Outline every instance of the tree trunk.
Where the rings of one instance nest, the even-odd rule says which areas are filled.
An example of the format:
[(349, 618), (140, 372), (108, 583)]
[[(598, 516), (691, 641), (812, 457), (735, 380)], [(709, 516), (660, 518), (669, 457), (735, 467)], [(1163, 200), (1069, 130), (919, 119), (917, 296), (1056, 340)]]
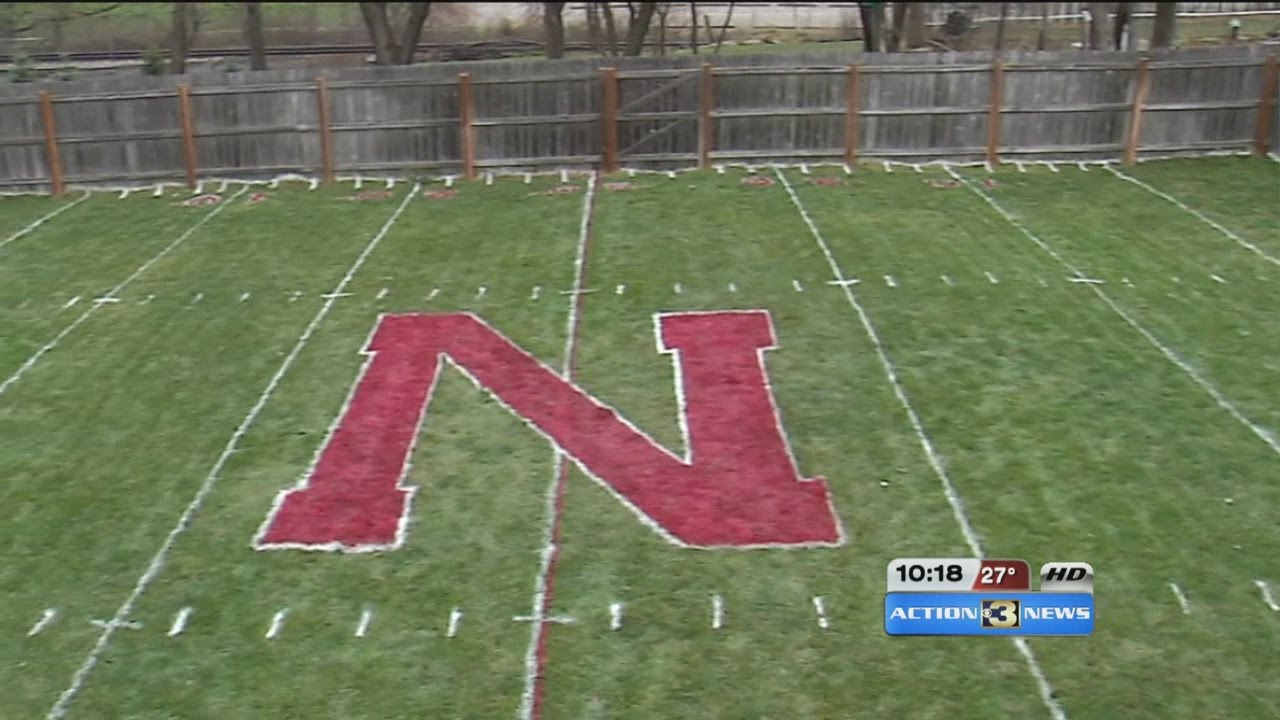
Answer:
[(1151, 47), (1156, 48), (1166, 48), (1173, 46), (1176, 30), (1176, 22), (1177, 2), (1157, 2), (1152, 32)]
[(619, 53), (617, 32), (613, 14), (609, 3), (605, 2), (600, 5), (604, 20), (606, 39), (607, 51), (610, 56), (617, 56)]
[(1112, 29), (1113, 45), (1113, 49), (1118, 50), (1126, 50), (1124, 41), (1125, 37), (1125, 30), (1129, 25), (1131, 17), (1131, 3), (1127, 2), (1121, 2), (1116, 4), (1116, 15), (1114, 25)]
[(698, 27), (697, 2), (689, 2), (691, 23), (690, 28), (690, 46), (693, 54), (698, 54)]
[(661, 56), (665, 56), (666, 42), (666, 35), (667, 21), (670, 8), (670, 2), (664, 2), (659, 4), (657, 12), (659, 17), (658, 41), (657, 54)]
[(544, 41), (546, 57), (550, 59), (559, 59), (564, 57), (564, 26), (562, 13), (565, 2), (543, 2)]
[(364, 21), (374, 47), (375, 59), (375, 65), (391, 65), (395, 63), (397, 52), (386, 12), (386, 3), (362, 2), (358, 4)]
[(1002, 52), (1004, 43), (1007, 15), (1008, 7), (1008, 3), (1001, 3), (1000, 10), (1000, 15), (997, 28), (993, 51), (993, 57), (999, 58)]
[(267, 66), (265, 42), (261, 6), (261, 2), (246, 2), (245, 7), (245, 33), (250, 55), (250, 70), (266, 70)]
[(641, 54), (650, 25), (657, 6), (657, 2), (641, 2), (637, 13), (632, 16), (628, 27), (625, 54), (634, 57)]
[(880, 25), (877, 21), (877, 17), (871, 3), (859, 2), (859, 8), (864, 46), (864, 52), (871, 53), (878, 52), (880, 47)]
[(188, 22), (188, 12), (190, 4), (183, 2), (172, 3), (171, 49), (169, 67), (170, 72), (174, 74), (185, 74), (189, 39), (187, 30)]
[(1109, 14), (1112, 8), (1112, 3), (1098, 2), (1091, 2), (1087, 4), (1090, 15), (1090, 19), (1088, 31), (1088, 47), (1092, 50), (1106, 50), (1108, 45), (1110, 22)]
[(892, 4), (891, 29), (887, 37), (887, 48), (889, 52), (898, 52), (902, 47), (906, 21), (907, 7), (912, 3), (894, 2)]
[(588, 40), (594, 52), (603, 54), (603, 50), (601, 44), (601, 24), (599, 14), (599, 8), (597, 4), (589, 2), (584, 4), (584, 10), (586, 14), (588, 38)]
[(734, 2), (730, 2), (726, 16), (716, 40), (715, 48), (712, 54), (718, 54), (726, 37), (728, 28), (730, 26), (735, 4)]
[(398, 48), (397, 63), (403, 65), (410, 65), (414, 62), (417, 46), (420, 40), (423, 28), (429, 15), (431, 2), (415, 2), (411, 4), (409, 15), (404, 26)]
[(912, 49), (925, 46), (928, 40), (927, 36), (925, 3), (912, 2), (904, 3), (906, 12), (905, 33), (906, 48)]

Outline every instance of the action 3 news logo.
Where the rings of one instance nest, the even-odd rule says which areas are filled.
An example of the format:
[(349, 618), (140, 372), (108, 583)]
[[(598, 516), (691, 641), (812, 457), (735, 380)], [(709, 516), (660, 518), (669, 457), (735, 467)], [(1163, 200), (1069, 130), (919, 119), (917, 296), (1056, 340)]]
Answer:
[(1013, 599), (983, 599), (981, 603), (981, 627), (996, 629), (1011, 629), (1020, 627), (1021, 609), (1019, 600)]

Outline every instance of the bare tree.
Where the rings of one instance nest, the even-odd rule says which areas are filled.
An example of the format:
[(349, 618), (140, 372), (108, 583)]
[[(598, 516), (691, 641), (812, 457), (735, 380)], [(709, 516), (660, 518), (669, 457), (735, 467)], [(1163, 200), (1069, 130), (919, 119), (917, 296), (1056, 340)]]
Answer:
[(600, 4), (600, 6), (604, 20), (607, 47), (607, 51), (610, 56), (617, 56), (619, 53), (617, 31), (610, 3), (606, 2)]
[(884, 21), (884, 11), (882, 3), (868, 2), (858, 2), (863, 32), (864, 52), (879, 52), (883, 50), (882, 40)]
[(543, 17), (545, 37), (545, 48), (546, 56), (551, 59), (561, 59), (564, 55), (565, 29), (562, 15), (565, 2), (543, 2)]
[(727, 34), (727, 31), (731, 23), (734, 9), (736, 3), (730, 1), (726, 16), (722, 24), (716, 40), (715, 47), (713, 54), (718, 54), (723, 44)]
[(586, 15), (588, 39), (593, 51), (597, 53), (603, 53), (601, 42), (601, 23), (598, 3), (588, 2), (584, 4), (584, 11)]
[(659, 55), (665, 56), (666, 44), (666, 35), (667, 23), (671, 2), (662, 2), (658, 4), (657, 13), (659, 18), (658, 39), (658, 46), (655, 52)]
[(625, 51), (626, 56), (639, 56), (643, 49), (644, 40), (647, 35), (653, 16), (656, 10), (657, 2), (643, 2), (636, 4), (628, 3), (629, 19)]
[(375, 63), (379, 65), (412, 64), (423, 27), (429, 14), (431, 2), (402, 3), (408, 8), (399, 13), (405, 16), (401, 25), (398, 39), (393, 28), (391, 3), (379, 2), (359, 2), (361, 14), (374, 46), (375, 54)]
[(1120, 2), (1116, 4), (1115, 22), (1112, 28), (1113, 46), (1114, 50), (1125, 50), (1125, 32), (1126, 28), (1130, 28), (1131, 14), (1131, 2)]
[(1112, 7), (1112, 3), (1100, 2), (1087, 3), (1090, 16), (1088, 32), (1088, 48), (1094, 50), (1102, 50), (1108, 48), (1107, 41), (1110, 32), (1110, 14)]
[(690, 38), (690, 46), (693, 54), (698, 54), (698, 25), (697, 2), (689, 2), (691, 23), (690, 28), (691, 33)]
[(997, 58), (1001, 55), (1003, 48), (1005, 33), (1008, 8), (1008, 2), (1000, 3), (1000, 14), (997, 29), (996, 37), (994, 42), (993, 57)]
[(1037, 50), (1042, 51), (1046, 50), (1048, 26), (1048, 3), (1040, 3), (1040, 22), (1037, 43)]
[(250, 69), (255, 70), (267, 70), (267, 65), (261, 2), (245, 2), (245, 24), (244, 29), (250, 55)]
[(1177, 2), (1158, 2), (1156, 5), (1154, 22), (1152, 32), (1151, 46), (1155, 48), (1166, 48), (1172, 46), (1176, 32), (1176, 24)]
[(926, 16), (925, 9), (927, 4), (918, 2), (905, 3), (905, 42), (907, 48), (912, 49), (925, 46), (927, 42)]
[(893, 2), (891, 9), (892, 13), (891, 18), (891, 29), (887, 36), (887, 40), (886, 44), (888, 52), (898, 52), (901, 48), (904, 37), (907, 9), (908, 6), (916, 3)]
[(176, 2), (172, 4), (170, 41), (171, 45), (171, 56), (169, 62), (169, 72), (175, 74), (185, 74), (187, 58), (200, 24), (199, 6), (195, 3)]

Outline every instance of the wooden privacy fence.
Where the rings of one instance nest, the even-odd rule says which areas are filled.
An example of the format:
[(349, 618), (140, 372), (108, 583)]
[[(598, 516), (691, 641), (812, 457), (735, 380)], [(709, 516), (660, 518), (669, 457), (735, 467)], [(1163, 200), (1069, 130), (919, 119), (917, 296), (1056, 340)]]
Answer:
[(1219, 52), (1176, 52), (1153, 56), (1040, 53), (1001, 60), (975, 54), (862, 56), (859, 62), (832, 62), (832, 56), (721, 58), (715, 67), (692, 58), (615, 59), (603, 70), (596, 61), (532, 64), (469, 64), (458, 74), (449, 66), (338, 71), (300, 81), (295, 70), (247, 74), (236, 83), (146, 78), (128, 80), (162, 87), (55, 90), (0, 92), (0, 185), (64, 191), (67, 185), (178, 180), (194, 186), (200, 178), (293, 173), (314, 174), (331, 183), (339, 173), (457, 173), (472, 179), (483, 169), (600, 166), (671, 167), (729, 162), (844, 161), (867, 159), (986, 161), (1021, 158), (1070, 160), (1119, 157), (1132, 164), (1143, 151), (1161, 154), (1231, 149), (1267, 153), (1274, 143), (1280, 70), (1276, 55), (1257, 47)]

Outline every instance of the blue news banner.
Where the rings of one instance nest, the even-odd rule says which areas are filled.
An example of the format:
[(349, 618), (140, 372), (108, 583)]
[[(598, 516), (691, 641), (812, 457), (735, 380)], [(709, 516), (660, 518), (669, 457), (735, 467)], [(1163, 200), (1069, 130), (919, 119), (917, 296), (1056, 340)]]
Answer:
[(1094, 596), (1089, 593), (1000, 592), (986, 593), (978, 591), (933, 593), (899, 592), (887, 593), (885, 601), (885, 628), (888, 635), (945, 636), (981, 636), (985, 635), (1024, 636), (1082, 636), (1092, 634), (1094, 627)]

